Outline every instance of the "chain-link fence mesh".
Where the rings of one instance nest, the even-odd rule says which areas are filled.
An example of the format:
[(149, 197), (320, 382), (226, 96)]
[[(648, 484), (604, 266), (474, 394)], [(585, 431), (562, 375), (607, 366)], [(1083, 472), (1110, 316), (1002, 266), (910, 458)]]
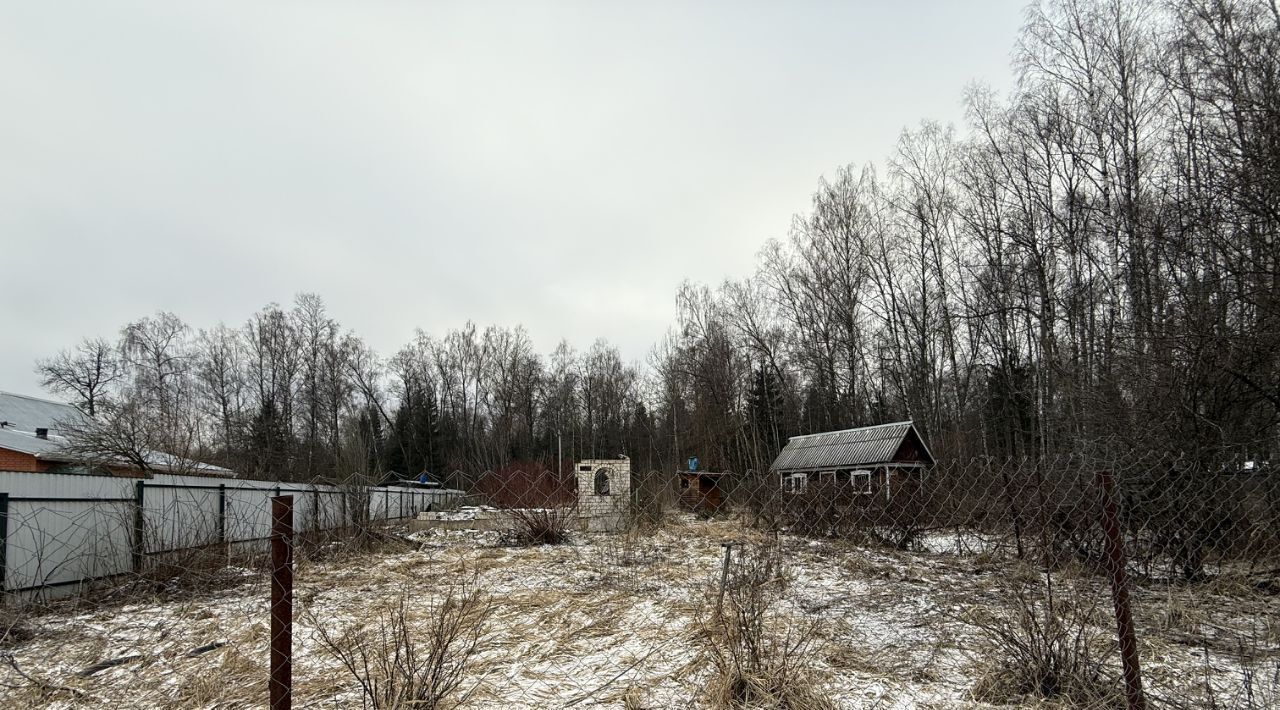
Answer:
[[(0, 689), (6, 706), (263, 707), (287, 690), (295, 707), (772, 708), (996, 707), (1001, 706), (1126, 707), (1140, 679), (1126, 676), (1118, 627), (1117, 582), (1128, 594), (1143, 699), (1151, 707), (1259, 708), (1280, 706), (1280, 493), (1274, 473), (1265, 466), (1213, 471), (1178, 458), (1135, 455), (1105, 460), (975, 461), (773, 472), (631, 471), (628, 460), (589, 460), (559, 470), (531, 468), (451, 474), (451, 490), (284, 486), (292, 531), (271, 536), (273, 488), (247, 490), (232, 482), (188, 490), (160, 488), (86, 502), (12, 495), (4, 502), (6, 618)], [(292, 671), (274, 691), (268, 679), (283, 654)], [(1108, 546), (1107, 500), (1115, 504), (1114, 546)]]

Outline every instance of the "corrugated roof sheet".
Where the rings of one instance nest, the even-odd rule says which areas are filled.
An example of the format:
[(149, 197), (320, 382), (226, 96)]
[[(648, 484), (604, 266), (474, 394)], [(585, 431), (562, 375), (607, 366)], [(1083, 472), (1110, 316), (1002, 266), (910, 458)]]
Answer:
[[(902, 422), (831, 432), (792, 437), (771, 466), (771, 470), (798, 470), (835, 469), (882, 463), (890, 461), (908, 435), (915, 429), (911, 421)], [(931, 455), (920, 439), (926, 457), (932, 461)]]
[(8, 422), (10, 428), (31, 432), (38, 428), (46, 428), (53, 432), (60, 431), (62, 422), (83, 422), (87, 420), (87, 415), (73, 405), (0, 391), (0, 422)]
[(54, 435), (47, 439), (38, 438), (33, 431), (22, 431), (7, 427), (0, 429), (0, 448), (38, 456), (55, 453), (65, 442), (64, 438)]

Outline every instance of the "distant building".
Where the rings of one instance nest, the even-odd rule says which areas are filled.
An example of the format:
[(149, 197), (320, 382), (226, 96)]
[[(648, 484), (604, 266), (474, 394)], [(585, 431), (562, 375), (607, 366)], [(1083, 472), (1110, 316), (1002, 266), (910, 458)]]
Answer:
[(679, 483), (679, 502), (682, 508), (695, 512), (710, 515), (718, 512), (724, 503), (729, 474), (725, 472), (698, 471), (698, 469), (678, 471)]
[(591, 532), (604, 532), (620, 530), (625, 526), (630, 509), (631, 487), (631, 475), (629, 458), (622, 457), (617, 459), (593, 459), (578, 461), (574, 467), (577, 486), (577, 511), (581, 530)]
[[(98, 466), (91, 469), (66, 452), (68, 427), (82, 426), (90, 422), (90, 418), (78, 408), (69, 404), (0, 391), (0, 471), (42, 473), (93, 473), (142, 478), (146, 472), (127, 464)], [(167, 453), (155, 451), (146, 453), (147, 464), (153, 471), (223, 477), (234, 477), (233, 471), (210, 464), (185, 460)]]
[(812, 486), (821, 486), (855, 495), (870, 495), (883, 494), (886, 498), (907, 481), (915, 481), (936, 462), (911, 420), (896, 423), (791, 437), (771, 467), (784, 491), (792, 493), (804, 493)]

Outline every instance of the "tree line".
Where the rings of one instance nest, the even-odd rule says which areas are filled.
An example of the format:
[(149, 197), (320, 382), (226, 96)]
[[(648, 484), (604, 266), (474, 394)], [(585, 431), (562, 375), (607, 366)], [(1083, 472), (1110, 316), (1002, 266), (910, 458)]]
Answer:
[(1042, 457), (1116, 449), (1179, 453), (1206, 462), (1273, 455), (1280, 402), (1280, 233), (1280, 14), (1275, 3), (1252, 0), (1053, 0), (1031, 7), (1015, 50), (1016, 88), (1006, 99), (978, 86), (966, 92), (967, 125), (964, 133), (928, 122), (904, 131), (891, 157), (882, 166), (848, 167), (820, 184), (808, 213), (797, 216), (787, 238), (765, 245), (754, 277), (711, 287), (689, 283), (680, 291), (680, 327), (661, 357), (670, 403), (694, 402), (690, 425), (694, 448), (729, 466), (764, 467), (789, 435), (911, 418), (946, 456)]
[(288, 309), (271, 303), (238, 327), (223, 325), (196, 331), (174, 314), (162, 312), (124, 325), (116, 341), (93, 337), (36, 365), (45, 388), (67, 397), (97, 421), (92, 430), (76, 432), (113, 452), (161, 450), (228, 467), (246, 476), (305, 481), (343, 479), (354, 472), (382, 475), (495, 469), (515, 459), (552, 465), (557, 457), (614, 456), (643, 445), (635, 431), (649, 419), (640, 395), (636, 366), (625, 364), (617, 349), (601, 340), (581, 354), (562, 342), (548, 358), (535, 353), (524, 328), (478, 327), (472, 322), (437, 339), (421, 331), (398, 352), (383, 358), (329, 315), (320, 296), (304, 293)]
[(787, 236), (764, 245), (753, 275), (714, 286), (686, 282), (677, 292), (677, 322), (644, 363), (628, 363), (604, 340), (581, 352), (562, 342), (550, 355), (537, 354), (523, 328), (465, 326), (439, 337), (421, 333), (397, 352), (380, 356), (328, 315), (319, 296), (302, 294), (290, 308), (269, 305), (241, 326), (196, 331), (166, 312), (125, 325), (117, 341), (91, 339), (38, 364), (45, 385), (104, 420), (162, 433), (160, 442), (249, 474), (308, 481), (355, 469), (382, 472), (497, 469), (508, 462), (628, 455), (637, 469), (670, 469), (695, 453), (712, 469), (764, 470), (790, 435), (913, 418), (936, 453), (949, 458), (1057, 456), (1105, 448), (1182, 453), (1204, 463), (1272, 456), (1280, 417), (1280, 15), (1274, 0), (1053, 0), (1030, 7), (1014, 53), (1015, 88), (1004, 98), (981, 86), (967, 89), (963, 130), (926, 122), (903, 132), (890, 157), (879, 165), (847, 166), (819, 184), (808, 210), (796, 216)]

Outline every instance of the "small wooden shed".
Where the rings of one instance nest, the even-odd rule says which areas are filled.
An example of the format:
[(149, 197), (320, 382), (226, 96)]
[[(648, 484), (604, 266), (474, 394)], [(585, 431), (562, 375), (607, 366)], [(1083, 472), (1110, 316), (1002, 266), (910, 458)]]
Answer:
[(704, 514), (713, 514), (719, 511), (725, 499), (726, 472), (716, 472), (683, 470), (677, 472), (679, 479), (680, 505), (685, 509)]
[(889, 499), (893, 491), (909, 481), (917, 481), (936, 461), (911, 420), (880, 425), (791, 437), (771, 467), (784, 491), (790, 493), (805, 493), (812, 484), (855, 495), (883, 495)]

